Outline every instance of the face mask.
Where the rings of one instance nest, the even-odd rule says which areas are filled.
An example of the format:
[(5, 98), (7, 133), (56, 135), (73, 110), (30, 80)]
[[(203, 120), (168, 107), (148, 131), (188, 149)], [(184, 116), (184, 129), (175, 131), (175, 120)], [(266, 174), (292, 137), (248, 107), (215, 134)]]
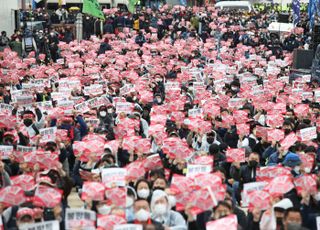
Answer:
[(140, 209), (136, 214), (135, 212), (135, 219), (141, 222), (146, 222), (150, 217), (150, 213), (144, 209)]
[(258, 163), (258, 162), (254, 160), (250, 160), (252, 161), (249, 161), (249, 166), (252, 167), (257, 167)]
[(237, 92), (238, 90), (238, 88), (236, 87), (231, 87), (231, 90)]
[(46, 151), (54, 152), (55, 150), (55, 148), (53, 147), (48, 147), (47, 146)]
[(282, 218), (277, 217), (276, 220), (277, 226), (282, 226), (283, 222)]
[(303, 170), (305, 170), (305, 173), (309, 174), (311, 172), (311, 168), (307, 167)]
[(295, 173), (299, 174), (300, 172), (300, 166), (295, 166), (293, 170), (294, 170)]
[(290, 129), (285, 129), (284, 131), (287, 136), (291, 131)]
[(32, 125), (33, 122), (32, 119), (24, 119), (23, 121), (24, 125), (28, 127)]
[(160, 187), (155, 187), (154, 186), (153, 191), (157, 190), (161, 190), (164, 191), (164, 188)]
[(98, 213), (104, 215), (108, 215), (110, 213), (111, 209), (111, 207), (106, 205), (103, 205), (97, 208)]
[(110, 114), (113, 113), (113, 109), (111, 108), (106, 111)]
[(145, 199), (149, 197), (150, 193), (150, 190), (148, 189), (141, 189), (137, 191), (137, 195), (141, 198)]
[(126, 208), (130, 208), (133, 204), (134, 202), (133, 198), (129, 197), (127, 197), (126, 202)]
[(157, 102), (160, 103), (162, 102), (162, 99), (160, 98), (156, 98)]
[(12, 146), (10, 145), (12, 145), (12, 141), (8, 140), (6, 140), (5, 142), (4, 140), (4, 145)]
[(169, 195), (168, 198), (169, 204), (171, 208), (175, 207), (176, 205), (176, 200), (175, 196)]
[(212, 137), (208, 137), (207, 140), (208, 144), (212, 144), (214, 142), (214, 138)]
[(301, 228), (301, 224), (294, 222), (289, 223), (287, 225), (287, 229), (300, 229)]
[(227, 216), (227, 213), (223, 212), (224, 213), (218, 213), (215, 215), (215, 219), (219, 219), (224, 217)]
[(100, 111), (100, 113), (99, 113), (101, 117), (105, 117), (107, 114), (107, 112), (105, 111)]
[(314, 199), (317, 201), (320, 201), (320, 192), (318, 192), (318, 193), (314, 195)]
[(155, 209), (154, 212), (156, 215), (164, 215), (167, 211), (167, 206), (164, 204), (156, 204), (154, 208)]
[(53, 38), (54, 34), (54, 33), (50, 33), (50, 34)]

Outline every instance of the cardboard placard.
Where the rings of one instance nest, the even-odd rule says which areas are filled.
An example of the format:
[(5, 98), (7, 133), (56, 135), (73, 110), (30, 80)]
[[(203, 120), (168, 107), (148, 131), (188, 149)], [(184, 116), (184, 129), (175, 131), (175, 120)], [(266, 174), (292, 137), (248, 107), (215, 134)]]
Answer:
[(21, 230), (60, 230), (60, 226), (59, 221), (55, 220), (53, 221), (47, 221), (36, 223), (31, 224), (27, 224), (21, 225), (23, 226), (18, 228)]
[(124, 168), (104, 168), (101, 173), (102, 181), (105, 185), (105, 186), (110, 187), (113, 185), (121, 186), (125, 186), (126, 182), (126, 180), (127, 170)]

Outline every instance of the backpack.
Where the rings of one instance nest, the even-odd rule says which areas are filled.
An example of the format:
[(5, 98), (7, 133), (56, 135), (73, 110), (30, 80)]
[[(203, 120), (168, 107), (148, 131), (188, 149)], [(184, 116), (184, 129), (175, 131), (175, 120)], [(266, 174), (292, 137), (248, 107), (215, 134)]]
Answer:
[(7, 223), (4, 223), (4, 229), (7, 230), (18, 230), (16, 217), (17, 211), (18, 213), (19, 206), (12, 206), (11, 210), (11, 214), (9, 219)]

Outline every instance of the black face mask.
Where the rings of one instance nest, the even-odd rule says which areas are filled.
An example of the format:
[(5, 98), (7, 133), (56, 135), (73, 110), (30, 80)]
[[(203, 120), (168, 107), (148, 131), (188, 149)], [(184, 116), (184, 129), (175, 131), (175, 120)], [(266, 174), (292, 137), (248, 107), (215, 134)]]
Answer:
[(254, 160), (250, 160), (252, 161), (248, 161), (250, 162), (248, 164), (250, 168), (251, 166), (252, 168), (257, 167), (258, 163), (258, 162)]
[(44, 150), (54, 152), (55, 150), (55, 148), (53, 147), (48, 147)]
[(284, 129), (284, 132), (287, 136), (291, 131), (291, 129)]
[(5, 145), (12, 145), (14, 141), (13, 139), (9, 138), (5, 138), (3, 142)]
[(155, 187), (154, 186), (153, 191), (157, 190), (161, 190), (164, 191), (164, 188), (160, 187)]
[(277, 216), (276, 221), (277, 226), (282, 227), (283, 226), (283, 222), (282, 218), (278, 217)]
[(33, 123), (32, 119), (27, 119), (29, 118), (23, 120), (24, 125), (28, 127), (32, 125)]
[(207, 137), (207, 140), (208, 144), (212, 144), (214, 141), (214, 137)]

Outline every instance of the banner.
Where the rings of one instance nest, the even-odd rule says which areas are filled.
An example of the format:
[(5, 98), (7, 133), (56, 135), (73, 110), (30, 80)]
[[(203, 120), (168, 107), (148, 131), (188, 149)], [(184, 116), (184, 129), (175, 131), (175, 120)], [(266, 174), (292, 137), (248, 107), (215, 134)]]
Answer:
[(59, 6), (66, 5), (66, 0), (59, 0), (58, 2)]
[(308, 14), (310, 21), (310, 29), (312, 32), (314, 25), (315, 16), (317, 9), (317, 0), (309, 0), (308, 9)]
[(130, 13), (134, 13), (135, 11), (135, 5), (140, 1), (138, 0), (129, 0), (129, 5), (128, 9)]
[(83, 10), (82, 12), (93, 16), (101, 19), (105, 19), (103, 12), (101, 10), (100, 5), (97, 0), (83, 0)]
[(300, 20), (300, 0), (294, 0), (292, 1), (293, 17), (293, 23), (295, 27), (299, 22)]
[(34, 230), (38, 229), (45, 230), (58, 230), (60, 229), (59, 222), (55, 220), (56, 221), (46, 221), (38, 223), (26, 224), (21, 227), (19, 227), (19, 229), (24, 230)]

